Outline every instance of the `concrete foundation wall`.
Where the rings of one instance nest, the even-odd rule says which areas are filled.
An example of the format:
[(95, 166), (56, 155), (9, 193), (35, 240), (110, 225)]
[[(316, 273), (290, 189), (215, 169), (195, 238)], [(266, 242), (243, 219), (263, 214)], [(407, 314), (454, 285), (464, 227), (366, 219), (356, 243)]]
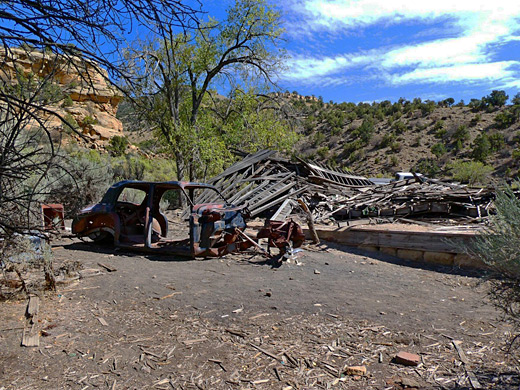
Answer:
[[(317, 233), (321, 240), (329, 241), (356, 247), (370, 251), (376, 251), (408, 260), (419, 262), (474, 269), (484, 269), (488, 267), (480, 259), (472, 258), (463, 253), (462, 244), (470, 242), (474, 237), (474, 233), (448, 233), (433, 231), (415, 231), (383, 230), (354, 227), (349, 229), (317, 226)], [(310, 237), (307, 227), (303, 227), (306, 236)]]
[[(447, 232), (432, 230), (412, 230), (409, 225), (405, 231), (385, 224), (384, 229), (377, 226), (371, 227), (343, 227), (339, 228), (317, 225), (316, 230), (320, 240), (328, 241), (355, 247), (369, 251), (375, 251), (408, 260), (425, 263), (473, 269), (484, 269), (488, 268), (480, 259), (472, 258), (463, 253), (463, 245), (469, 243), (475, 236), (475, 232)], [(249, 228), (258, 229), (264, 225), (256, 223), (249, 223)], [(308, 240), (311, 235), (307, 226), (301, 226)]]

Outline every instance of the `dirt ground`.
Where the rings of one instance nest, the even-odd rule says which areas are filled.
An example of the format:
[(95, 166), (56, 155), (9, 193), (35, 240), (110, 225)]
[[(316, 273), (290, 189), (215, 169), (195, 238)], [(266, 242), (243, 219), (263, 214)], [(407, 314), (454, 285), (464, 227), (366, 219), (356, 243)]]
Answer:
[[(286, 389), (472, 389), (519, 389), (518, 358), (506, 353), (510, 327), (497, 319), (498, 313), (486, 300), (486, 284), (479, 275), (449, 268), (428, 267), (386, 256), (339, 246), (325, 246), (304, 250), (304, 257), (275, 269), (263, 263), (263, 257), (246, 254), (206, 260), (186, 260), (147, 256), (87, 245), (79, 241), (67, 240), (54, 244), (55, 263), (77, 261), (84, 270), (101, 269), (101, 274), (61, 285), (56, 293), (42, 295), (36, 326), (40, 333), (40, 347), (20, 347), (27, 300), (0, 302), (0, 389)], [(392, 359), (401, 351), (417, 354), (421, 358), (418, 366), (399, 365)], [(350, 375), (346, 369), (351, 366), (365, 366), (367, 375)], [(97, 263), (116, 268), (109, 273)]]

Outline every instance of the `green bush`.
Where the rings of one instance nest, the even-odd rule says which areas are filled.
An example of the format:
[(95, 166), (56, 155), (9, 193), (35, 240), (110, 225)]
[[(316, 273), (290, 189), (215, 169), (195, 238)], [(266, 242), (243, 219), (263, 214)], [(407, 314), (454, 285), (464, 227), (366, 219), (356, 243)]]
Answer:
[(445, 123), (443, 122), (445, 121), (439, 120), (437, 121), (436, 121), (433, 127), (433, 128), (434, 131), (438, 131), (444, 128)]
[(371, 140), (374, 130), (374, 123), (373, 119), (369, 117), (365, 117), (361, 125), (357, 130), (361, 138), (365, 144), (369, 144), (367, 143)]
[(461, 151), (462, 149), (463, 151), (463, 144), (461, 140), (457, 140), (454, 145), (454, 149), (455, 153), (457, 153)]
[(464, 125), (460, 125), (453, 134), (452, 136), (452, 140), (455, 141), (455, 142), (460, 140), (462, 143), (468, 140), (469, 138), (469, 132), (466, 126)]
[(491, 149), (494, 152), (500, 151), (505, 145), (505, 138), (503, 134), (501, 133), (497, 133), (490, 135), (489, 138)]
[(485, 165), (481, 162), (469, 161), (455, 161), (448, 166), (451, 175), (453, 179), (462, 183), (468, 183), (469, 185), (482, 184), (486, 184), (489, 180), (489, 176), (493, 171), (493, 167)]
[(348, 155), (349, 155), (358, 150), (362, 148), (364, 145), (363, 141), (361, 139), (357, 139), (357, 140), (344, 144), (343, 149), (344, 152)]
[(393, 128), (397, 134), (403, 134), (407, 129), (406, 125), (401, 121), (399, 120), (395, 122), (394, 121)]
[(332, 153), (328, 159), (327, 162), (328, 163), (330, 167), (334, 168), (338, 167), (338, 157), (336, 153)]
[(386, 133), (383, 137), (379, 145), (380, 148), (384, 148), (389, 146), (394, 142), (396, 137), (395, 134), (391, 133)]
[(117, 157), (122, 155), (125, 153), (126, 149), (129, 144), (127, 137), (123, 136), (115, 136), (110, 139), (109, 144), (110, 145), (106, 148), (111, 152), (112, 155)]
[(154, 138), (150, 138), (142, 141), (138, 143), (138, 147), (142, 150), (146, 152), (158, 153), (162, 148), (159, 141), (158, 140)]
[(99, 123), (98, 122), (97, 119), (96, 119), (90, 115), (86, 115), (83, 119), (82, 121), (82, 125), (84, 126), (88, 126)]
[(62, 104), (61, 106), (65, 108), (73, 106), (74, 103), (70, 95), (67, 95), (63, 100)]
[(64, 117), (64, 121), (62, 121), (65, 133), (70, 134), (71, 134), (75, 133), (78, 128), (79, 130), (79, 125), (73, 116), (69, 113), (66, 113)]
[(431, 152), (438, 158), (444, 155), (447, 151), (445, 145), (442, 143), (438, 143), (433, 146), (432, 145)]
[(448, 98), (442, 101), (442, 105), (446, 107), (451, 107), (455, 102), (455, 101), (452, 97)]
[(325, 140), (326, 138), (325, 134), (324, 134), (319, 131), (315, 133), (314, 140), (314, 145), (317, 146), (321, 145)]
[(421, 111), (423, 115), (424, 116), (428, 115), (434, 111), (436, 107), (436, 103), (433, 101), (429, 101), (423, 102), (420, 107)]
[(497, 191), (495, 203), (496, 214), (490, 218), (490, 223), (476, 238), (470, 245), (466, 245), (464, 249), (472, 256), (480, 259), (490, 267), (493, 272), (490, 279), (489, 295), (493, 303), (504, 314), (504, 319), (513, 325), (513, 335), (518, 333), (520, 322), (520, 253), (518, 249), (520, 245), (520, 201), (509, 186), (504, 189)]
[(485, 103), (484, 99), (471, 99), (470, 103), (467, 105), (471, 108), (472, 112), (478, 112), (486, 109), (486, 101)]
[(311, 115), (304, 119), (303, 126), (307, 134), (313, 132), (317, 124), (316, 122), (316, 118), (312, 115)]
[(474, 126), (482, 120), (482, 117), (480, 113), (477, 114), (471, 119), (470, 124), (472, 126)]
[(435, 132), (435, 138), (439, 139), (443, 139), (446, 135), (447, 134), (447, 130), (443, 128), (441, 128)]
[(494, 119), (495, 123), (495, 127), (499, 129), (505, 129), (509, 127), (514, 124), (516, 120), (516, 116), (512, 113), (509, 111), (505, 111), (497, 114)]
[(509, 98), (509, 96), (502, 90), (493, 90), (491, 94), (482, 99), (485, 100), (488, 105), (495, 107), (503, 107)]
[(429, 126), (425, 123), (417, 123), (416, 126), (416, 130), (418, 131), (422, 131), (424, 130)]
[(106, 190), (112, 183), (113, 173), (110, 163), (110, 157), (107, 155), (101, 155), (95, 151), (75, 151), (73, 154), (60, 156), (60, 168), (51, 169), (45, 178), (46, 182), (44, 183), (48, 196), (40, 201), (55, 203), (59, 203), (63, 204), (67, 214), (67, 218), (74, 216), (81, 208), (99, 201)]
[(435, 178), (440, 172), (441, 171), (437, 161), (435, 159), (427, 158), (422, 158), (424, 159), (420, 159), (413, 169), (414, 172), (418, 172), (423, 174), (431, 178)]
[(349, 161), (353, 162), (356, 161), (360, 161), (364, 160), (366, 156), (366, 152), (363, 150), (358, 150), (350, 155), (349, 160)]
[(391, 119), (392, 122), (397, 121), (402, 117), (402, 113), (401, 111), (397, 111), (392, 114)]
[(487, 135), (483, 133), (476, 138), (473, 145), (473, 150), (471, 156), (475, 161), (479, 161), (484, 163), (491, 153), (491, 144)]
[(329, 148), (326, 146), (319, 148), (316, 153), (321, 159), (325, 159), (329, 153)]
[(398, 142), (392, 142), (392, 144), (390, 146), (391, 151), (394, 153), (398, 153), (401, 149), (402, 147), (400, 143)]

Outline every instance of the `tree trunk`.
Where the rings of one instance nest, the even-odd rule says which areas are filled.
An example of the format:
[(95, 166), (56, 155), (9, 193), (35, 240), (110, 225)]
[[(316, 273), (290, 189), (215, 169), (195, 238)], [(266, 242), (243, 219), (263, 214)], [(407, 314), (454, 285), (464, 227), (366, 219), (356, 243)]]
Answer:
[[(181, 153), (176, 153), (175, 156), (176, 160), (177, 180), (179, 181), (183, 181), (184, 177), (184, 162)], [(187, 208), (187, 200), (183, 193), (179, 191), (179, 194), (178, 207), (183, 210)]]

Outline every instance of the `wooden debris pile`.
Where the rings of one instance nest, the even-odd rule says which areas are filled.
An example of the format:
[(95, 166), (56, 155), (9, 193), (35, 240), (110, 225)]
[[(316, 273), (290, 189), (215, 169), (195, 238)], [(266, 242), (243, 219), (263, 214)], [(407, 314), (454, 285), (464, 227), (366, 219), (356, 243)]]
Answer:
[(480, 218), (488, 215), (494, 199), (494, 193), (491, 189), (471, 188), (462, 185), (450, 184), (432, 180), (417, 181), (413, 179), (391, 182), (386, 185), (373, 186), (361, 188), (352, 188), (340, 195), (336, 194), (316, 193), (306, 196), (306, 201), (313, 208), (316, 221), (323, 221), (331, 218), (338, 220), (373, 217), (413, 217), (427, 215), (447, 215), (451, 217), (467, 217)]
[[(237, 205), (247, 204), (252, 217), (265, 217), (271, 220), (283, 220), (293, 213), (301, 212), (301, 201), (309, 206), (314, 218), (318, 222), (376, 217), (400, 218), (430, 215), (442, 215), (452, 217), (466, 217), (479, 218), (487, 215), (493, 203), (494, 193), (491, 189), (475, 188), (428, 179), (420, 178), (398, 181), (383, 185), (376, 185), (366, 178), (345, 173), (315, 162), (307, 162), (300, 159), (294, 162), (277, 157), (275, 151), (265, 150), (252, 155), (248, 155), (221, 174), (210, 180), (230, 202)], [(196, 203), (207, 203), (216, 201), (214, 194), (207, 190), (196, 199)]]
[[(344, 188), (372, 186), (371, 181), (363, 177), (346, 174), (315, 163), (311, 164), (301, 160), (295, 163), (288, 160), (277, 157), (275, 151), (264, 150), (252, 155), (248, 155), (219, 175), (207, 182), (217, 187), (224, 197), (231, 203), (238, 205), (247, 204), (252, 217), (265, 216), (272, 220), (284, 220), (293, 210), (297, 204), (296, 200), (306, 193), (316, 191), (341, 194)], [(209, 191), (205, 191), (196, 199), (196, 203), (208, 203), (217, 201), (216, 196)]]

